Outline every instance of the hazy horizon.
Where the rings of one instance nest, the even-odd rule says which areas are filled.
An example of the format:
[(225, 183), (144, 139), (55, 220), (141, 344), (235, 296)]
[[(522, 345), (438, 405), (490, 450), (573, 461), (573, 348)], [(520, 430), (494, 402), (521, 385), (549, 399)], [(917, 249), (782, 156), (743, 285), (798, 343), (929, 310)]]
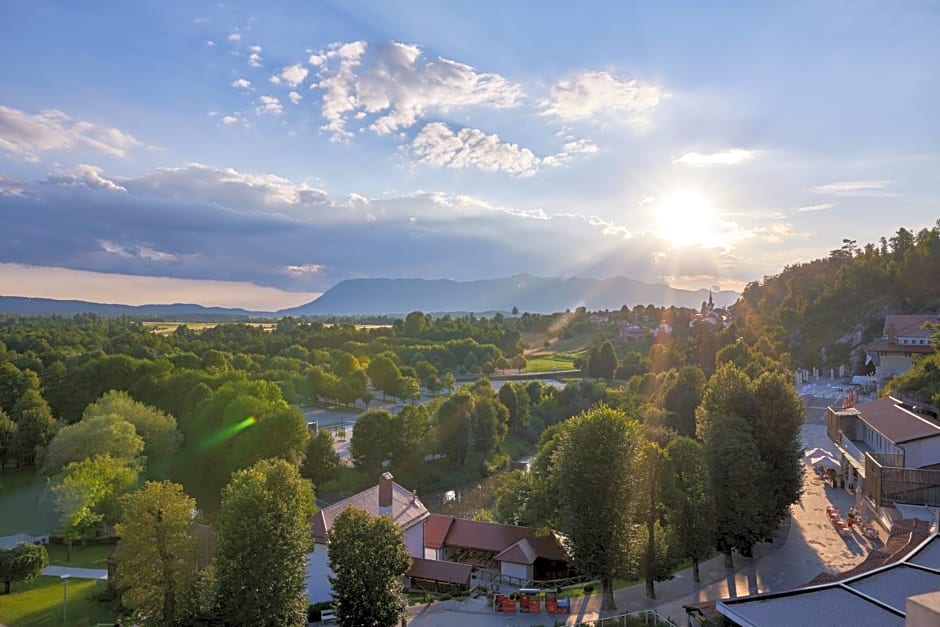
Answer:
[(38, 1), (7, 6), (0, 32), (18, 61), (0, 66), (0, 294), (135, 304), (185, 302), (269, 311), (306, 303), (343, 279), (355, 277), (485, 279), (521, 274), (599, 278), (618, 276), (685, 289), (734, 289), (798, 262), (825, 256), (849, 237), (862, 245), (907, 229), (930, 227), (940, 215), (940, 122), (932, 107), (940, 95), (940, 6), (934, 3), (797, 2), (776, 6), (679, 2), (632, 5), (585, 3), (441, 5), (353, 2), (199, 5), (145, 2), (124, 5)]

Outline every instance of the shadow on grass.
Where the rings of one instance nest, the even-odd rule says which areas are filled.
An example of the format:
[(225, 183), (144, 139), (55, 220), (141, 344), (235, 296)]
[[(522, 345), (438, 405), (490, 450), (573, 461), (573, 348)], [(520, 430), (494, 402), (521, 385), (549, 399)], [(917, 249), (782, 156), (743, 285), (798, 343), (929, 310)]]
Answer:
[(68, 598), (66, 612), (66, 619), (63, 623), (64, 585), (59, 577), (41, 576), (28, 584), (15, 584), (10, 595), (0, 595), (0, 623), (13, 627), (67, 625), (94, 625), (98, 623), (111, 623), (115, 619), (109, 603), (97, 601), (98, 594), (104, 590), (105, 583), (94, 580), (70, 579), (68, 583)]
[(33, 535), (45, 535), (51, 533), (56, 527), (56, 516), (51, 491), (44, 479), (35, 475), (35, 469), (13, 469), (8, 467), (4, 469), (0, 479), (0, 536), (21, 533)]

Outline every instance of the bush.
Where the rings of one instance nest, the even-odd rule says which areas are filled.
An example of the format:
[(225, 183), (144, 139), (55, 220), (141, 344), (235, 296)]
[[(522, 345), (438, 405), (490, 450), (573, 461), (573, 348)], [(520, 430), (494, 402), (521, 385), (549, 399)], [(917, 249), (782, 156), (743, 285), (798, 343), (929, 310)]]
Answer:
[(509, 454), (495, 453), (484, 464), (484, 473), (489, 476), (501, 471), (509, 468), (511, 461)]
[(593, 592), (594, 588), (593, 584), (588, 584), (583, 586), (583, 591), (585, 595), (589, 595)]

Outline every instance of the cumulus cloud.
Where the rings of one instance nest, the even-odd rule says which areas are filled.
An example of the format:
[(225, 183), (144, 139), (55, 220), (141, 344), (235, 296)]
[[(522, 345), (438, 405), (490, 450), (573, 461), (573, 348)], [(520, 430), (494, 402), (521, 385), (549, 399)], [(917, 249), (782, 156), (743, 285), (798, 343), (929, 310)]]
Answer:
[(228, 41), (233, 42), (239, 42), (241, 39), (241, 34), (237, 32), (232, 32), (234, 33), (229, 34), (227, 38)]
[(253, 91), (252, 84), (250, 80), (243, 78), (238, 78), (229, 85), (233, 87), (245, 91)]
[(40, 152), (86, 148), (113, 156), (125, 157), (130, 149), (141, 145), (140, 141), (131, 135), (117, 128), (98, 125), (87, 121), (77, 120), (59, 110), (44, 110), (33, 115), (18, 109), (0, 105), (0, 149), (28, 162), (38, 162)]
[(855, 180), (853, 181), (847, 181), (835, 182), (817, 186), (813, 188), (813, 192), (838, 196), (880, 196), (895, 195), (892, 193), (883, 190), (890, 185), (891, 181), (883, 180)]
[(210, 48), (215, 46), (215, 42), (212, 40), (205, 40), (204, 45), (206, 48)]
[(739, 149), (736, 148), (714, 153), (706, 153), (688, 152), (672, 162), (677, 163), (696, 166), (719, 165), (730, 165), (739, 163), (754, 158), (758, 152), (753, 150)]
[(271, 115), (275, 116), (280, 115), (283, 111), (283, 106), (275, 96), (265, 95), (259, 98), (255, 111), (257, 115)]
[(310, 71), (299, 63), (293, 65), (287, 66), (282, 69), (278, 76), (280, 80), (281, 80), (291, 88), (295, 88), (305, 80), (309, 72)]
[(479, 106), (497, 109), (517, 106), (523, 98), (522, 88), (498, 74), (481, 72), (468, 65), (444, 58), (426, 59), (418, 46), (394, 42), (370, 50), (365, 42), (357, 41), (337, 45), (311, 55), (307, 63), (317, 68), (317, 81), (312, 87), (322, 91), (322, 114), (327, 123), (322, 128), (338, 139), (351, 136), (346, 127), (350, 119), (372, 118), (367, 128), (378, 134), (388, 134), (412, 126), (429, 112), (446, 112), (466, 107)]
[(289, 265), (284, 268), (286, 272), (291, 275), (299, 275), (318, 274), (324, 270), (324, 266), (321, 264), (304, 264), (300, 265)]
[(593, 71), (581, 73), (569, 80), (560, 81), (551, 87), (549, 97), (541, 101), (542, 114), (566, 120), (592, 119), (596, 117), (614, 120), (621, 120), (634, 127), (641, 127), (648, 124), (650, 116), (665, 97), (665, 93), (659, 86), (636, 79), (621, 79), (605, 71)]
[(222, 123), (227, 126), (235, 124), (242, 120), (242, 118), (240, 114), (236, 112), (222, 117)]
[(302, 99), (301, 94), (296, 91), (291, 91), (288, 95), (288, 99), (295, 105), (300, 103)]
[(262, 51), (262, 47), (259, 45), (254, 45), (249, 47), (249, 52), (248, 63), (250, 67), (255, 68), (261, 68), (263, 65), (263, 60), (261, 55)]
[(434, 122), (426, 125), (416, 136), (411, 144), (411, 150), (421, 163), (454, 168), (474, 167), (489, 172), (499, 171), (521, 176), (529, 176), (537, 172), (541, 161), (531, 150), (521, 147), (516, 144), (504, 142), (495, 134), (488, 135), (479, 129), (465, 128), (455, 132), (444, 123)]
[(82, 186), (86, 188), (116, 192), (127, 192), (126, 188), (102, 175), (103, 170), (97, 166), (86, 164), (80, 164), (70, 168), (60, 169), (49, 176), (48, 181), (59, 187)]

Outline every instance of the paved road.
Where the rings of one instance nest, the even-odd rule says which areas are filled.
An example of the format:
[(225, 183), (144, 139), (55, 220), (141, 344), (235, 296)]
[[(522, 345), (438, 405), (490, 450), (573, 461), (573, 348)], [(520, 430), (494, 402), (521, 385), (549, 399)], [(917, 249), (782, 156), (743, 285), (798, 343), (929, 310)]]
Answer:
[(108, 573), (106, 569), (97, 569), (79, 568), (56, 566), (48, 566), (42, 570), (42, 575), (60, 577), (67, 574), (70, 578), (85, 579), (93, 579), (104, 580), (108, 579)]

